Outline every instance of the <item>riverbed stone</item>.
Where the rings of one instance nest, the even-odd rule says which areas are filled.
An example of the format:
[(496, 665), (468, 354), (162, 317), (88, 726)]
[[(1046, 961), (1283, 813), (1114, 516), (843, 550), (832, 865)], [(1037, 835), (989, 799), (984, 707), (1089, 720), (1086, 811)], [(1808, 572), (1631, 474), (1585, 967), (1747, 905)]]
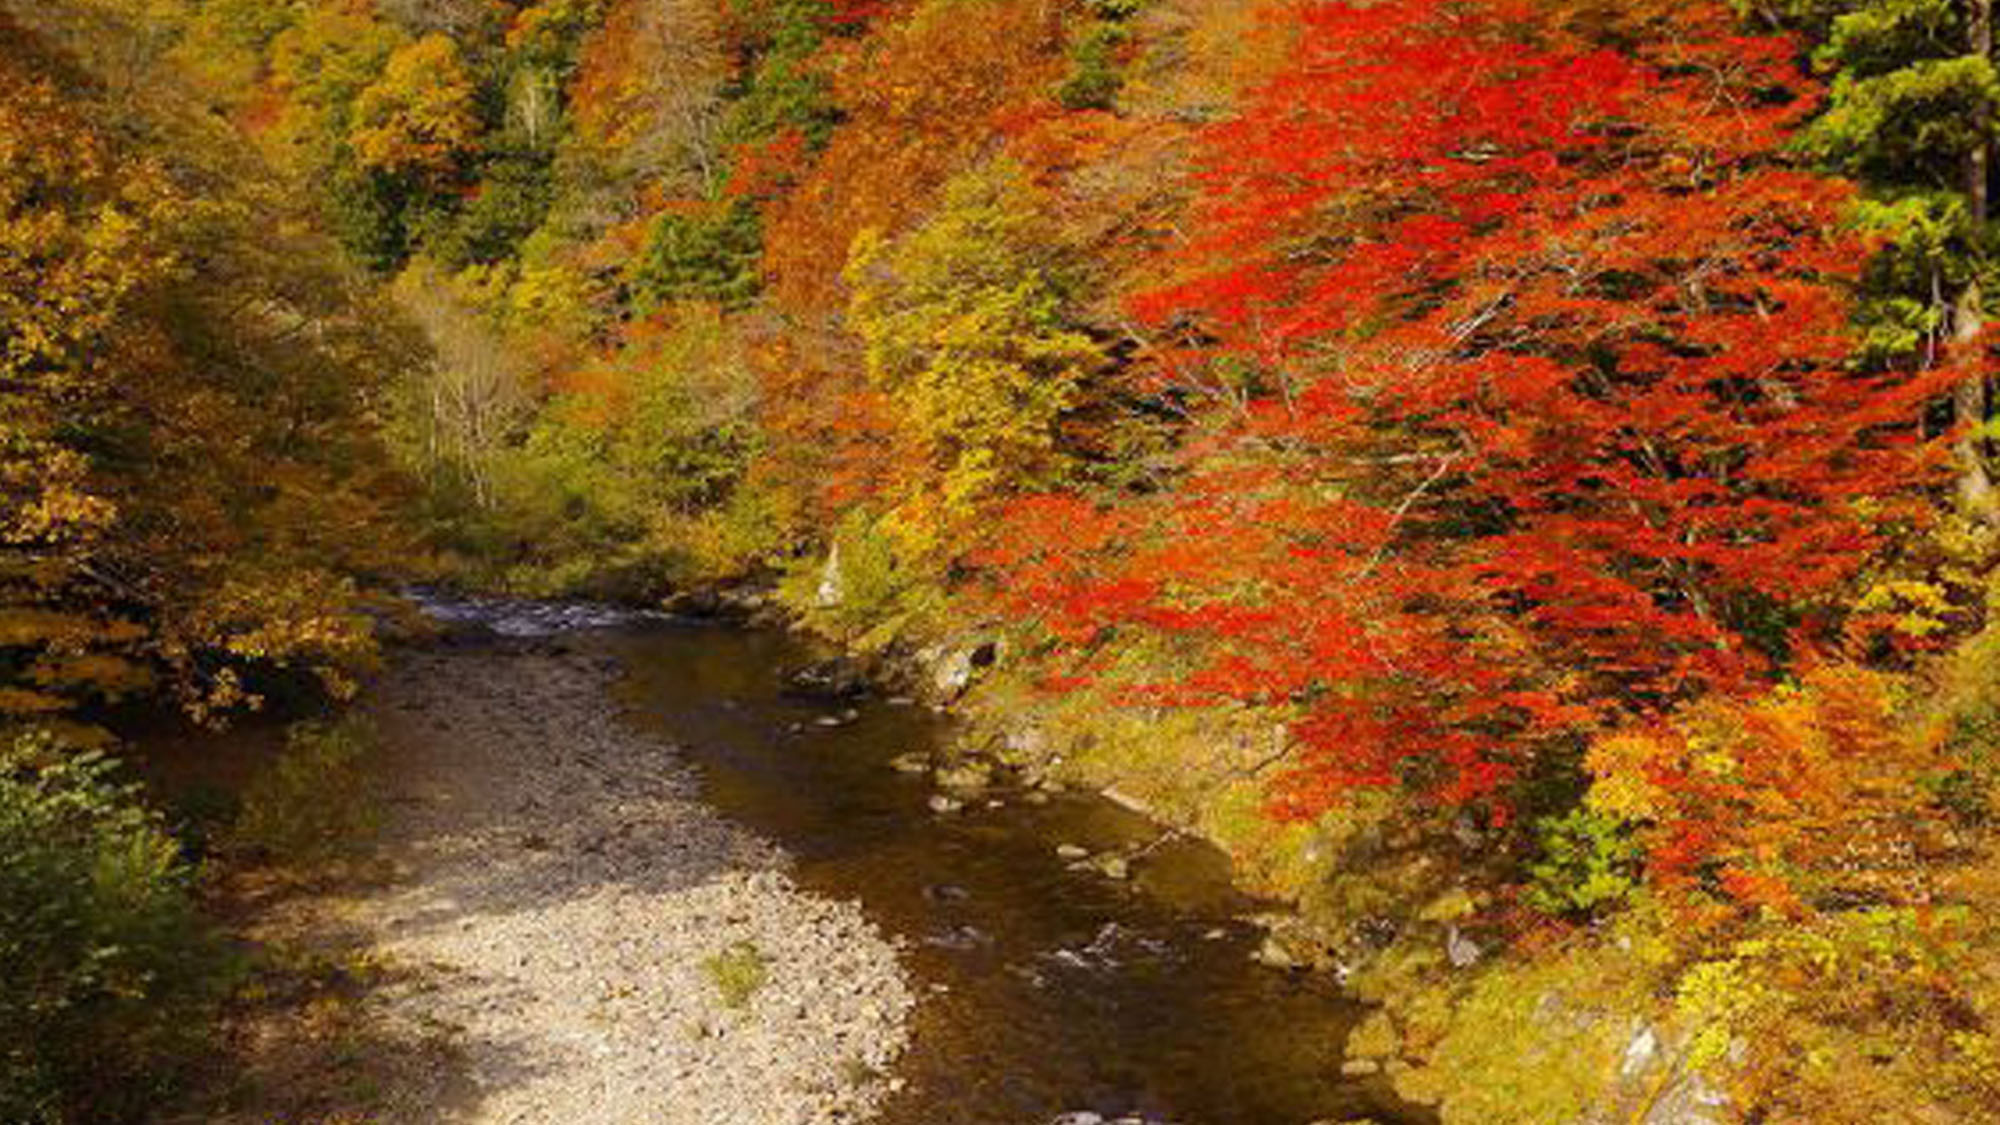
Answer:
[(969, 761), (938, 769), (935, 778), (937, 784), (943, 788), (959, 794), (976, 793), (987, 789), (992, 781), (992, 767), (983, 762)]
[(1048, 756), (1049, 740), (1045, 732), (1039, 727), (1024, 727), (1008, 731), (1004, 737), (1007, 756), (1015, 762), (1036, 761)]
[(1642, 1025), (1629, 1042), (1623, 1054), (1621, 1069), (1622, 1076), (1629, 1079), (1643, 1073), (1652, 1063), (1658, 1054), (1660, 1045), (1657, 1033), (1651, 1025)]
[(812, 699), (839, 701), (854, 699), (867, 694), (869, 687), (868, 673), (858, 662), (844, 657), (813, 662), (794, 669), (785, 675), (786, 694)]
[[(389, 1024), (453, 1040), (430, 1088), (385, 1090), (379, 1125), (433, 1125), (447, 1087), (462, 1080), (480, 1091), (462, 1123), (599, 1122), (605, 1125), (818, 1125), (865, 1119), (886, 1094), (886, 1076), (906, 1044), (913, 997), (896, 950), (854, 903), (825, 900), (794, 885), (785, 852), (720, 817), (703, 803), (691, 768), (675, 749), (620, 722), (609, 692), (614, 674), (588, 658), (525, 650), (476, 649), (404, 654), (375, 689), (367, 706), (382, 738), (385, 860), (403, 876), (343, 909), (343, 918), (372, 936), (371, 957), (410, 969), (409, 978), (370, 1000)], [(703, 965), (739, 945), (757, 950), (768, 979), (732, 1009)]]
[(1299, 967), (1300, 963), (1283, 942), (1274, 935), (1267, 935), (1254, 952), (1253, 959), (1260, 963), (1273, 968), (1290, 969)]
[(927, 676), (933, 697), (938, 703), (950, 703), (964, 695), (981, 671), (996, 664), (1000, 657), (1000, 645), (997, 641), (974, 640), (929, 647), (916, 653), (916, 663), (929, 671)]
[(945, 701), (955, 700), (969, 688), (974, 672), (969, 651), (961, 649), (945, 652), (940, 655), (932, 671), (931, 680), (935, 693)]
[(1446, 948), (1448, 960), (1454, 968), (1465, 969), (1474, 965), (1483, 957), (1483, 951), (1479, 945), (1464, 934), (1455, 924), (1448, 928), (1446, 939)]

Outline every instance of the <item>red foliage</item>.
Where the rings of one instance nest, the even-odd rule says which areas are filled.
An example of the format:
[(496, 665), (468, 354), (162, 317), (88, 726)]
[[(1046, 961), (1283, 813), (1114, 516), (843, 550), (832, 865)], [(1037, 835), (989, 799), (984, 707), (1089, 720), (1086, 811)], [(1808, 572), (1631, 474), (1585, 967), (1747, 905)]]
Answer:
[(863, 27), (896, 12), (899, 6), (896, 0), (828, 0), (832, 10), (830, 21), (836, 28)]
[(1720, 5), (1681, 12), (1675, 34), (1633, 37), (1640, 53), (1609, 49), (1601, 12), (1521, 0), (1381, 0), (1299, 5), (1297, 47), (1288, 65), (1210, 136), (1201, 225), (1179, 281), (1142, 297), (1135, 310), (1174, 343), (1155, 358), (1194, 388), (1249, 385), (1249, 394), (1214, 396), (1213, 424), (1172, 490), (1103, 514), (1076, 500), (1026, 505), (993, 553), (1014, 602), (1071, 639), (1122, 627), (1191, 639), (1206, 663), (1155, 696), (1181, 702), (1293, 702), (1300, 763), (1279, 794), (1283, 810), (1311, 816), (1353, 785), (1404, 784), (1446, 803), (1503, 805), (1501, 791), (1539, 748), (1706, 691), (1748, 687), (1781, 655), (1825, 636), (1822, 613), (1867, 554), (1933, 458), (1911, 431), (1939, 378), (1861, 378), (1847, 365), (1847, 286), (1867, 253), (1839, 224), (1851, 187), (1786, 165), (1777, 150), (1811, 100), (1786, 41), (1735, 36)]
[(808, 140), (800, 130), (790, 129), (760, 141), (737, 145), (734, 150), (734, 171), (726, 185), (729, 195), (760, 201), (770, 200), (790, 188), (804, 174), (809, 162)]
[(772, 437), (754, 469), (759, 477), (803, 501), (811, 517), (823, 524), (835, 520), (845, 507), (878, 494), (896, 465), (886, 452), (896, 441), (890, 412), (879, 394), (853, 375), (861, 362), (849, 340), (831, 333), (811, 334), (805, 326), (758, 322), (739, 325), (751, 342), (750, 357), (763, 391), (759, 425)]

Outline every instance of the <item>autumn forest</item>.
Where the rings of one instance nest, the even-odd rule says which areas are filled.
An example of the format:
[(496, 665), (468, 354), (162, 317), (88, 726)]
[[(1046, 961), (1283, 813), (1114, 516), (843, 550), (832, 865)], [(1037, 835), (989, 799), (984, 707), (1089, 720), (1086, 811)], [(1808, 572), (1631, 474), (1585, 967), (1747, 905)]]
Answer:
[[(0, 1122), (765, 1122), (900, 1121), (897, 1052), (928, 1058), (924, 961), (881, 962), (916, 994), (913, 1030), (867, 1030), (898, 1047), (827, 1062), (826, 1093), (751, 1110), (750, 1079), (701, 1101), (701, 1063), (659, 1109), (515, 1111), (427, 1094), (247, 1094), (245, 1043), (297, 1042), (317, 1075), (395, 968), (305, 970), (270, 952), (278, 902), (327, 902), (422, 850), (395, 788), (439, 734), (398, 734), (422, 674), (597, 693), (595, 641), (472, 635), (425, 599), (488, 599), (791, 634), (815, 654), (814, 691), (903, 702), (951, 724), (928, 820), (1099, 792), (1226, 859), (1233, 892), (1260, 902), (1257, 972), (1352, 1012), (1309, 1077), (1336, 1091), (1310, 1118), (1227, 1093), (1205, 1111), (1169, 1094), (1080, 1093), (1032, 1121), (1208, 1124), (2000, 1123), (2000, 335), (2000, 66), (1991, 0), (0, 0)], [(783, 937), (688, 954), (719, 1052), (790, 998)], [(247, 743), (246, 779), (190, 790), (161, 746)], [(1154, 853), (1093, 848), (1071, 866), (1103, 884)], [(801, 899), (844, 897), (792, 839)], [(989, 1120), (932, 1088), (931, 1121)], [(898, 933), (894, 910), (859, 894), (868, 923)], [(823, 726), (876, 722), (830, 703)]]

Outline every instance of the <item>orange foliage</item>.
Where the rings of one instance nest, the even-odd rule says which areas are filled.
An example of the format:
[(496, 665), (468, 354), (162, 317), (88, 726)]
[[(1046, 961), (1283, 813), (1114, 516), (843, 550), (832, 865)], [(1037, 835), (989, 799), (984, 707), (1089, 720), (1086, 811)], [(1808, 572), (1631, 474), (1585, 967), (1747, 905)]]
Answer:
[(719, 139), (722, 84), (729, 74), (720, 13), (712, 0), (617, 0), (584, 45), (570, 92), (576, 130), (580, 138), (619, 168), (643, 176), (663, 178), (674, 195), (707, 195), (717, 186), (722, 171)]
[(1811, 902), (1836, 894), (1880, 904), (1923, 905), (1933, 900), (1920, 857), (1937, 852), (1945, 824), (1922, 785), (1943, 778), (1954, 769), (1939, 729), (1909, 720), (1895, 681), (1884, 673), (1838, 664), (1810, 672), (1799, 684), (1750, 702), (1710, 700), (1677, 715), (1600, 741), (1590, 753), (1593, 807), (1642, 824), (1654, 882), (1670, 892), (1708, 889), (1747, 907), (1799, 913)]
[(870, 389), (861, 375), (862, 362), (851, 341), (833, 334), (810, 336), (796, 328), (780, 333), (768, 322), (750, 330), (757, 338), (750, 355), (763, 392), (760, 422), (770, 440), (754, 471), (761, 481), (778, 485), (805, 503), (812, 514), (826, 520), (844, 507), (878, 494), (886, 485), (894, 470), (892, 413), (884, 395)]
[(774, 204), (768, 223), (766, 263), (778, 299), (794, 310), (828, 314), (845, 305), (839, 279), (855, 237), (869, 228), (895, 234), (915, 219), (945, 181), (991, 148), (996, 122), (1007, 112), (1043, 98), (1062, 68), (1059, 8), (1039, 0), (988, 0), (979, 3), (933, 0), (903, 23), (885, 27), (839, 62), (835, 97), (848, 119), (796, 192)]

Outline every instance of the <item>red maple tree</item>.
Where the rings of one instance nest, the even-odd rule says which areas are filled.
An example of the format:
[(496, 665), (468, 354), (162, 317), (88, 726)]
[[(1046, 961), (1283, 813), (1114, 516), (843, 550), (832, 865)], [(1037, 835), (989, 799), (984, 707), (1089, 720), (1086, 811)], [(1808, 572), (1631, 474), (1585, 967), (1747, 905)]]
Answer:
[(1699, 6), (1642, 28), (1643, 6), (1486, 0), (1378, 0), (1297, 5), (1291, 61), (1209, 137), (1199, 227), (1174, 283), (1140, 297), (1134, 309), (1165, 341), (1151, 358), (1160, 394), (1209, 404), (1172, 487), (1109, 504), (1052, 496), (1020, 505), (990, 553), (1015, 603), (1073, 642), (1138, 628), (1183, 646), (1193, 670), (1169, 684), (1139, 685), (1151, 700), (1293, 704), (1294, 768), (1278, 793), (1282, 811), (1311, 816), (1353, 785), (1403, 785), (1447, 803), (1506, 809), (1504, 790), (1541, 753), (1618, 718), (1665, 707), (1703, 691), (1745, 688), (1824, 632), (1840, 593), (1891, 520), (1921, 517), (1913, 495), (1934, 459), (1914, 426), (1936, 378), (1862, 376), (1848, 362), (1848, 290), (1869, 250), (1841, 226), (1851, 186), (1790, 165), (1781, 145), (1814, 100), (1789, 41), (1738, 35), (1721, 5)]

